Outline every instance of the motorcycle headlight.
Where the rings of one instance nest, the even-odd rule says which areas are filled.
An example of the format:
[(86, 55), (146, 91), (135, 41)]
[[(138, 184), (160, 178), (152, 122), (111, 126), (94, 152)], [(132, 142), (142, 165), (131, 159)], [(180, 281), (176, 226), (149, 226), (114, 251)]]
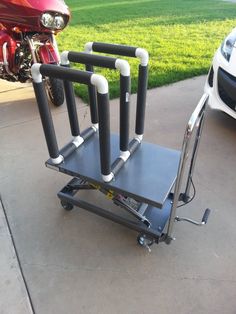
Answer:
[(67, 22), (63, 15), (56, 13), (50, 12), (46, 12), (42, 14), (40, 20), (42, 25), (47, 28), (55, 30), (59, 30), (64, 28), (65, 27)]
[(48, 13), (43, 13), (41, 17), (41, 22), (44, 27), (48, 28), (52, 28), (53, 26), (54, 20), (54, 16), (52, 14)]
[(221, 52), (224, 57), (227, 61), (229, 61), (234, 47), (235, 47), (236, 39), (236, 29), (235, 29), (226, 37), (221, 46)]
[(65, 22), (62, 16), (55, 16), (54, 21), (54, 27), (57, 29), (63, 29), (65, 26)]

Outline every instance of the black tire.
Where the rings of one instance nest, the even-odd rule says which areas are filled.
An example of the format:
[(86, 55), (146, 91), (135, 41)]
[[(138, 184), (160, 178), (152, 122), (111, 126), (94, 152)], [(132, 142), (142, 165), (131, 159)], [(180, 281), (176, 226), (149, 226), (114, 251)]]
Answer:
[(65, 209), (67, 211), (71, 211), (73, 209), (73, 205), (69, 203), (62, 201), (61, 200), (61, 204), (64, 210)]
[(62, 80), (55, 78), (47, 78), (46, 82), (47, 88), (48, 96), (53, 105), (54, 105), (57, 107), (61, 106), (64, 102), (64, 89)]

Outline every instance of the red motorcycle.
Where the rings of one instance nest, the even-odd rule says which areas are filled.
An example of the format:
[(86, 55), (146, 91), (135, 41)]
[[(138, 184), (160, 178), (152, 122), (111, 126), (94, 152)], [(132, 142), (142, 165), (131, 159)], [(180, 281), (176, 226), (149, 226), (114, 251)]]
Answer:
[[(63, 0), (0, 0), (0, 78), (6, 80), (16, 82), (14, 81), (25, 82), (31, 80), (31, 75), (30, 68), (33, 63), (59, 64), (59, 54), (55, 37), (56, 34), (65, 28), (69, 21), (70, 17), (69, 9)], [(59, 106), (64, 102), (64, 94), (62, 81), (54, 78), (45, 78), (45, 83), (47, 87), (48, 95), (54, 105)]]

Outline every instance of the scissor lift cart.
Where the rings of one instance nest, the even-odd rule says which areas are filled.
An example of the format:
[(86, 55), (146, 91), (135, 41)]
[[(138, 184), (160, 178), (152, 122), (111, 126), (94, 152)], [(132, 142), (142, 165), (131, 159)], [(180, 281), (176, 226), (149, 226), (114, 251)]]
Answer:
[[(196, 157), (204, 120), (204, 115), (208, 96), (204, 94), (192, 114), (185, 131), (182, 150), (175, 150), (145, 142), (143, 140), (148, 72), (148, 54), (146, 50), (140, 48), (94, 42), (85, 44), (85, 52), (63, 52), (61, 56), (61, 66), (34, 64), (32, 68), (33, 83), (46, 140), (50, 158), (46, 163), (47, 167), (64, 173), (72, 177), (71, 181), (58, 193), (62, 206), (67, 210), (71, 210), (73, 206), (77, 206), (130, 228), (138, 232), (138, 243), (148, 248), (151, 244), (163, 241), (168, 244), (174, 239), (172, 234), (174, 221), (187, 221), (197, 225), (205, 225), (210, 212), (207, 208), (200, 223), (187, 218), (181, 218), (175, 215), (179, 202), (186, 203), (190, 201), (190, 190)], [(46, 95), (42, 77), (44, 76), (58, 78), (64, 80), (64, 87), (72, 137), (72, 141), (59, 150), (53, 122)], [(94, 73), (94, 66), (104, 67), (120, 71), (120, 130), (119, 135), (110, 133), (109, 95), (108, 82), (103, 76)], [(129, 133), (130, 70), (129, 63), (122, 59), (92, 54), (92, 51), (131, 57), (140, 58), (138, 85), (135, 132), (134, 138), (130, 140)], [(76, 82), (88, 85), (88, 90), (90, 102), (91, 126), (83, 131), (80, 131), (72, 82)], [(94, 189), (101, 191), (117, 206), (117, 213), (82, 200), (78, 196), (80, 190), (92, 190)], [(187, 175), (187, 180), (184, 192), (180, 192), (181, 185), (188, 155), (190, 158), (190, 165)], [(70, 62), (85, 64), (86, 72), (70, 68)], [(120, 206), (133, 216), (128, 217), (118, 213)], [(192, 137), (194, 142), (190, 153), (190, 144)]]

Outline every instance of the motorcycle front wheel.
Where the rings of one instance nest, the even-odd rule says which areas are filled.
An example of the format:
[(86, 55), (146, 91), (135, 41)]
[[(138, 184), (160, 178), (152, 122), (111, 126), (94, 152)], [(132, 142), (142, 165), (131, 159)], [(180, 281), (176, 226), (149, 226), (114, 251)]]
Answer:
[(61, 106), (64, 102), (64, 89), (62, 80), (55, 78), (47, 78), (45, 82), (48, 95), (49, 98), (53, 105), (54, 105), (57, 107)]

